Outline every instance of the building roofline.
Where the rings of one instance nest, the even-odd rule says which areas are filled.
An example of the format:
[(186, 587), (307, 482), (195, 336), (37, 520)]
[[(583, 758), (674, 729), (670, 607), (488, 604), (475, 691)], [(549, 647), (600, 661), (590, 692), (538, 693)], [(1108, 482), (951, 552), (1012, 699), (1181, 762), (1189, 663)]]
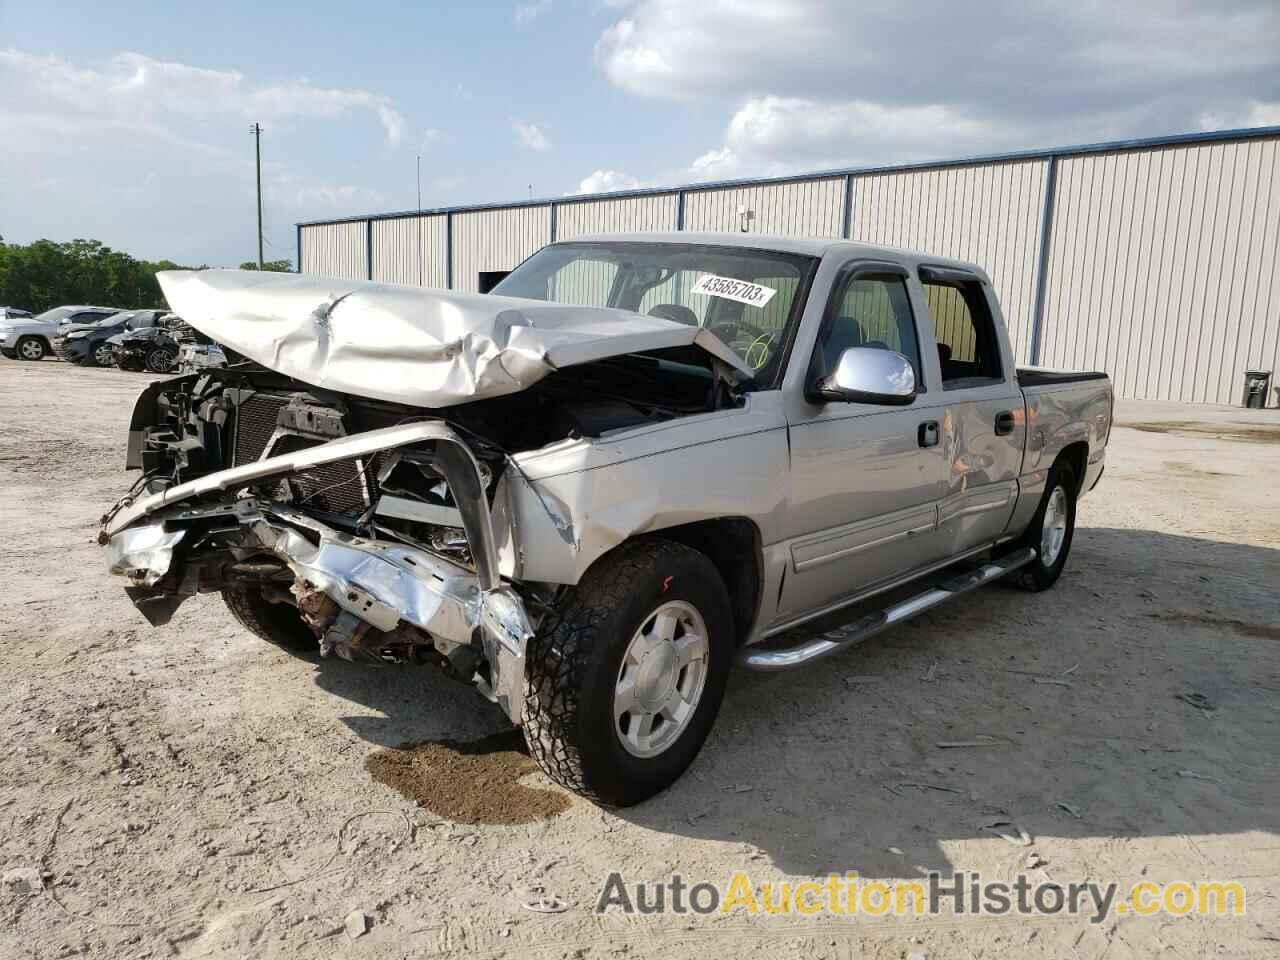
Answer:
[(721, 180), (587, 194), (579, 194), (504, 202), (494, 202), (408, 210), (297, 222), (297, 228), (336, 224), (401, 219), (506, 209), (516, 209), (619, 199), (666, 196), (720, 189), (789, 184), (845, 177), (938, 169), (994, 163), (1050, 159), (1104, 153), (1240, 140), (1252, 140), (1280, 136), (1280, 124), (1262, 127), (1231, 129), (1109, 141), (1042, 149), (1036, 149), (907, 163), (839, 168), (783, 176)]

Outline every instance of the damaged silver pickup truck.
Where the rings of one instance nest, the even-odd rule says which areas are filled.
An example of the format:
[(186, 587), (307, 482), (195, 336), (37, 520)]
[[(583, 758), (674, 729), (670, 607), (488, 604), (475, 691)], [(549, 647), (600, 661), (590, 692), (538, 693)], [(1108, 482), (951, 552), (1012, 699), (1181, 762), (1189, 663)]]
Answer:
[(488, 296), (295, 275), (212, 271), (160, 273), (168, 303), (194, 327), (247, 358), (246, 362), (150, 384), (132, 414), (127, 464), (142, 477), (105, 517), (100, 538), (136, 607), (158, 626), (190, 595), (216, 590), (246, 629), (289, 650), (384, 662), (432, 662), (497, 703), (524, 732), (531, 753), (551, 778), (604, 804), (635, 804), (671, 784), (693, 760), (713, 725), (733, 663), (765, 671), (804, 666), (1005, 574), (1035, 591), (1053, 585), (1069, 555), (1077, 499), (1100, 479), (1113, 409), (1107, 376), (1016, 368), (996, 297), (982, 269), (941, 258), (832, 240), (680, 233), (595, 237), (554, 244), (531, 256)]

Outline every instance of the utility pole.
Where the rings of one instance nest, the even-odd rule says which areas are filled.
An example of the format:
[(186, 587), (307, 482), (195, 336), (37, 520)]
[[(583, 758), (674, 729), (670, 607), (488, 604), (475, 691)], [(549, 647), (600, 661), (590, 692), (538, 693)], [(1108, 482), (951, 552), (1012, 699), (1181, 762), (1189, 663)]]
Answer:
[(421, 215), (422, 209), (421, 186), (421, 155), (417, 155), (417, 211), (418, 215), (415, 220), (418, 266), (418, 279), (420, 287), (424, 285), (422, 248), (422, 224)]
[(263, 244), (261, 170), (260, 139), (262, 128), (256, 121), (251, 127), (255, 140), (256, 183), (257, 189), (257, 226), (258, 248), (258, 268), (260, 272), (264, 269)]

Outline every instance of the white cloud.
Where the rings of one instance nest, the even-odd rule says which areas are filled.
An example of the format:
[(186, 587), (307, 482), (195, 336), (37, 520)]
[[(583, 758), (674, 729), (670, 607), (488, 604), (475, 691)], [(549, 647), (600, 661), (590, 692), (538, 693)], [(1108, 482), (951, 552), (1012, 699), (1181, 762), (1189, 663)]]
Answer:
[(375, 209), (386, 206), (387, 198), (381, 191), (350, 185), (340, 185), (330, 184), (310, 178), (300, 177), (278, 172), (269, 176), (264, 183), (264, 201), (306, 211), (332, 211), (358, 209)]
[(1244, 84), (1249, 77), (1273, 73), (1280, 60), (1280, 8), (1267, 0), (1231, 0), (1201, 5), (1184, 0), (1081, 0), (1075, 4), (1035, 5), (1006, 16), (986, 5), (948, 0), (917, 0), (911, 4), (850, 6), (845, 0), (642, 0), (601, 34), (595, 58), (612, 82), (636, 93), (667, 97), (705, 95), (803, 95), (905, 102), (936, 98), (941, 91), (965, 98), (980, 90), (1012, 100), (1105, 91), (1119, 85), (1121, 94), (1144, 87), (1153, 93), (1170, 82), (1191, 87), (1208, 79), (1234, 77)]
[(1209, 5), (1183, 0), (1084, 0), (1071, 4), (1033, 4), (1008, 10), (957, 0), (918, 0), (910, 4), (850, 4), (845, 0), (639, 0), (618, 14), (596, 43), (595, 62), (611, 84), (634, 94), (696, 103), (729, 104), (732, 115), (722, 142), (712, 144), (692, 165), (699, 176), (728, 176), (822, 165), (880, 162), (1183, 131), (1214, 117), (1252, 126), (1267, 122), (1269, 104), (1280, 103), (1280, 5), (1271, 0), (1225, 0)]
[(623, 172), (612, 170), (597, 169), (581, 181), (576, 192), (580, 194), (606, 193), (616, 191), (635, 189), (641, 186), (641, 181)]
[[(0, 50), (0, 71), (10, 92), (33, 86), (36, 104), (59, 115), (73, 114), (106, 122), (138, 125), (170, 119), (208, 118), (212, 114), (235, 114), (247, 121), (336, 118), (363, 111), (377, 118), (390, 145), (400, 142), (406, 123), (389, 98), (360, 89), (315, 87), (303, 79), (256, 85), (236, 71), (219, 71), (150, 58), (138, 53), (124, 52), (98, 66), (82, 66), (54, 56), (38, 56), (12, 49)], [(11, 104), (18, 98), (7, 97)]]
[(690, 166), (690, 171), (696, 180), (728, 179), (743, 174), (745, 164), (732, 148), (726, 146), (706, 152), (695, 159)]
[(546, 133), (547, 126), (512, 119), (511, 127), (516, 136), (517, 144), (523, 148), (539, 152), (549, 151), (552, 145)]
[(549, 12), (552, 6), (552, 0), (531, 0), (531, 2), (517, 6), (513, 15), (514, 22), (519, 26), (527, 26), (543, 14)]
[[(380, 131), (383, 144), (394, 145), (411, 136), (408, 123), (390, 98), (364, 89), (318, 86), (302, 78), (254, 79), (236, 71), (209, 69), (126, 52), (102, 61), (80, 62), (0, 48), (0, 140), (5, 143), (0, 180), (0, 204), (9, 238), (92, 236), (141, 256), (163, 256), (186, 262), (240, 262), (252, 246), (253, 150), (248, 123), (259, 120), (265, 127), (263, 179), (267, 236), (286, 254), (293, 241), (292, 221), (315, 215), (340, 215), (384, 206), (387, 198), (376, 190), (308, 172), (306, 160), (287, 169), (274, 160), (282, 144), (315, 126), (341, 126), (342, 135), (359, 134), (361, 123)], [(66, 183), (58, 195), (33, 196), (32, 184)]]
[(441, 130), (433, 127), (428, 127), (420, 131), (418, 139), (418, 148), (421, 150), (427, 150), (436, 146), (453, 142), (453, 138), (448, 134)]
[(1202, 130), (1260, 127), (1280, 125), (1280, 102), (1262, 102), (1254, 101), (1241, 110), (1224, 113), (1205, 113), (1200, 116), (1200, 126)]
[(1013, 133), (994, 122), (973, 117), (958, 109), (938, 104), (894, 108), (865, 101), (826, 103), (806, 99), (766, 97), (748, 99), (733, 115), (727, 127), (724, 145), (696, 158), (689, 169), (696, 179), (717, 179), (748, 175), (783, 174), (806, 169), (877, 162), (891, 154), (895, 160), (906, 162), (1004, 147)]

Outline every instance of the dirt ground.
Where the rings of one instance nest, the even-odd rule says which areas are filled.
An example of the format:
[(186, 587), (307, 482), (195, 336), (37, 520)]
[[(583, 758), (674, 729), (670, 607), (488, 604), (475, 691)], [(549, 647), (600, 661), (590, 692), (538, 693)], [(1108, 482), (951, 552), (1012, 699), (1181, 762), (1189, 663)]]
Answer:
[[(1256, 956), (1280, 955), (1280, 507), (1280, 415), (1164, 404), (1122, 404), (1102, 485), (1083, 503), (1071, 562), (1056, 589), (1036, 596), (999, 585), (971, 595), (805, 673), (734, 676), (714, 733), (688, 775), (670, 791), (635, 809), (607, 812), (553, 788), (512, 746), (498, 709), (428, 668), (379, 668), (293, 658), (240, 630), (215, 596), (189, 601), (166, 629), (150, 629), (109, 575), (95, 537), (99, 515), (124, 488), (124, 425), (144, 375), (0, 360), (0, 720), (6, 732), (0, 779), (0, 957), (467, 957), (788, 958)], [(741, 868), (757, 883), (857, 874), (893, 882), (933, 870), (978, 870), (988, 879), (1119, 880), (1239, 880), (1248, 889), (1246, 917), (988, 917), (890, 918), (592, 913), (608, 873), (618, 870), (629, 884), (670, 875), (724, 885)], [(532, 793), (529, 822), (492, 824), (504, 796), (518, 801)], [(485, 791), (433, 789), (432, 773), (484, 777)], [(446, 740), (483, 746), (453, 751), (437, 744), (415, 756), (378, 753), (404, 744)], [(428, 805), (416, 805), (382, 782), (417, 782)], [(987, 827), (1013, 821), (1032, 842), (1019, 847)]]

